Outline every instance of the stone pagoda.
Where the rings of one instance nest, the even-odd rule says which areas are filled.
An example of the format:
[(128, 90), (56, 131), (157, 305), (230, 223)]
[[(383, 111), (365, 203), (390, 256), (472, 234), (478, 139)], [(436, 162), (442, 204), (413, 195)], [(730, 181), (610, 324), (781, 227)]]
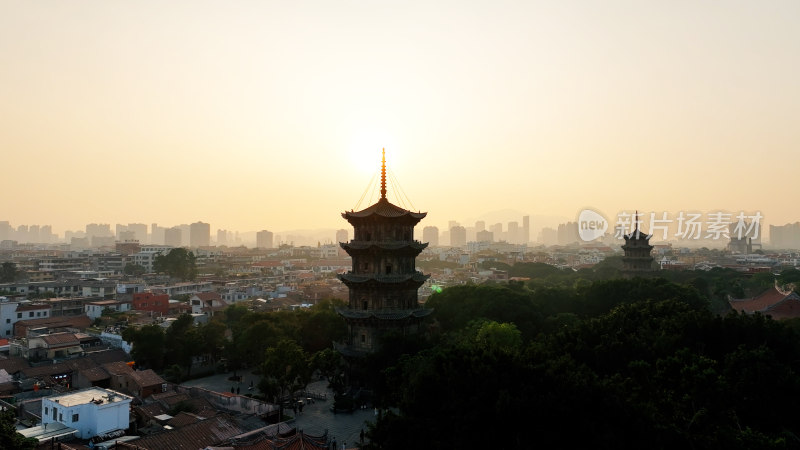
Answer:
[(384, 151), (381, 170), (381, 197), (376, 203), (362, 210), (345, 212), (341, 215), (354, 227), (354, 239), (339, 244), (352, 257), (352, 270), (338, 276), (349, 289), (349, 306), (336, 310), (347, 322), (348, 332), (347, 339), (336, 347), (346, 357), (363, 356), (378, 349), (381, 335), (388, 332), (408, 334), (420, 331), (423, 318), (433, 310), (421, 308), (418, 302), (418, 289), (429, 277), (416, 270), (415, 258), (428, 244), (414, 240), (414, 227), (427, 213), (410, 211), (390, 203), (386, 196), (386, 168)]
[(649, 244), (650, 235), (640, 231), (639, 229), (638, 210), (634, 223), (634, 229), (630, 234), (624, 235), (625, 244), (621, 246), (624, 251), (624, 255), (622, 259), (623, 265), (623, 270), (629, 272), (639, 272), (652, 271), (654, 258), (651, 255), (653, 246)]

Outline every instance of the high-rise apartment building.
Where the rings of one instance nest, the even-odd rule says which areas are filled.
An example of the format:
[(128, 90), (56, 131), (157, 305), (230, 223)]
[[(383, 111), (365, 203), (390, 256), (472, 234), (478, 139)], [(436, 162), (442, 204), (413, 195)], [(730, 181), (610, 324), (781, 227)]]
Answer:
[(450, 228), (450, 246), (455, 247), (462, 247), (466, 245), (466, 229), (462, 226), (455, 226)]
[(201, 247), (206, 247), (210, 245), (210, 224), (202, 222), (197, 222), (190, 225), (190, 247), (194, 248)]
[(439, 231), (438, 227), (432, 226), (427, 226), (423, 228), (422, 238), (424, 242), (428, 242), (430, 247), (439, 246)]
[(263, 249), (273, 248), (273, 233), (267, 230), (263, 230), (256, 233), (257, 248), (265, 248)]
[(177, 227), (171, 227), (173, 228), (166, 229), (164, 235), (164, 244), (168, 246), (175, 247), (182, 247), (182, 230)]
[(481, 230), (483, 231), (478, 231), (476, 234), (476, 241), (481, 242), (493, 242), (493, 234), (491, 231), (485, 230)]

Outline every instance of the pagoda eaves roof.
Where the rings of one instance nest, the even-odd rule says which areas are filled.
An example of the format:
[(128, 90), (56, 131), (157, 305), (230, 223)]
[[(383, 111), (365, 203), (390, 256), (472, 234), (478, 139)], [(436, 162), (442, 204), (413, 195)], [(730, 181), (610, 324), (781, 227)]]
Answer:
[(351, 211), (342, 213), (342, 215), (345, 219), (356, 218), (366, 218), (374, 215), (389, 218), (408, 216), (417, 220), (420, 220), (425, 217), (428, 213), (419, 212), (415, 213), (395, 205), (390, 202), (385, 198), (381, 198), (378, 202), (360, 211)]

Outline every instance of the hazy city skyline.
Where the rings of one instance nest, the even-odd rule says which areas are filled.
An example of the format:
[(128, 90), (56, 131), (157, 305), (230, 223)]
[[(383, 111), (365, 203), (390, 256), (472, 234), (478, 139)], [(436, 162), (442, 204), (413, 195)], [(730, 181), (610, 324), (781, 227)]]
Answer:
[(50, 224), (56, 232), (81, 229), (87, 223), (210, 223), (213, 230), (343, 229), (340, 212), (354, 208), (380, 163), (380, 149), (386, 147), (388, 165), (417, 210), (427, 211), (426, 226), (468, 219), (476, 212), (509, 209), (573, 220), (578, 210), (589, 206), (610, 215), (622, 210), (675, 211), (760, 211), (768, 224), (797, 222), (798, 213), (786, 204), (786, 180), (794, 179), (800, 132), (795, 122), (800, 101), (800, 3), (788, 1), (703, 3), (583, 2), (498, 2), (378, 4), (370, 2), (234, 3), (188, 2), (44, 2), (5, 2), (0, 8), (0, 51), (6, 63), (0, 77), (0, 123), (5, 171), (0, 209), (12, 224)]

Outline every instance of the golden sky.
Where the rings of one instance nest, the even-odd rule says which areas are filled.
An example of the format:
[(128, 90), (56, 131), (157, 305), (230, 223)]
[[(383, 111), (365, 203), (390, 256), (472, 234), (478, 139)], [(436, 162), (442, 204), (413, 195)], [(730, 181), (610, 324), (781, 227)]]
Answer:
[(795, 199), (800, 144), (800, 1), (542, 1), (34, 1), (1, 0), (0, 5), (0, 145), (2, 160), (0, 218), (13, 224), (52, 224), (58, 233), (92, 222), (181, 224), (202, 220), (217, 228), (241, 230), (347, 227), (339, 214), (355, 206), (380, 164), (380, 148), (386, 147), (388, 164), (417, 209), (430, 212), (422, 225), (439, 225), (500, 209), (574, 218), (582, 207), (594, 207), (612, 217), (618, 210), (760, 210), (769, 224), (800, 221)]

